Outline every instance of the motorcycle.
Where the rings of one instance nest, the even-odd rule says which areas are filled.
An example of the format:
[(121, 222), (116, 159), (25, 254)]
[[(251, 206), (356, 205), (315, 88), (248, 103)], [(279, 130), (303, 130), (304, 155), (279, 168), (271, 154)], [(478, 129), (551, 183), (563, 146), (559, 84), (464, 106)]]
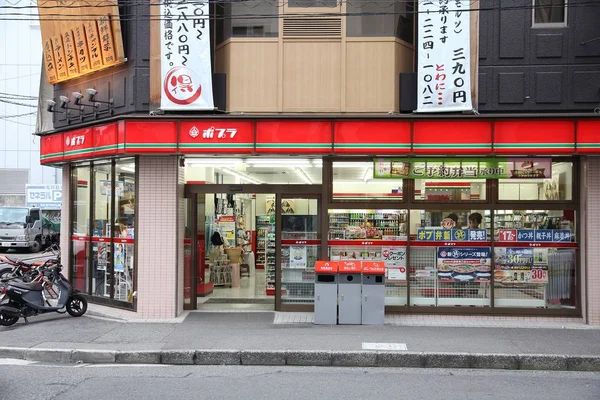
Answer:
[(72, 287), (70, 283), (61, 273), (62, 269), (59, 259), (55, 260), (49, 260), (43, 265), (36, 268), (38, 275), (28, 283), (18, 278), (1, 279), (5, 285), (0, 292), (0, 326), (13, 326), (22, 316), (27, 324), (29, 317), (50, 312), (67, 313), (74, 317), (81, 317), (87, 310), (87, 301), (83, 295)]

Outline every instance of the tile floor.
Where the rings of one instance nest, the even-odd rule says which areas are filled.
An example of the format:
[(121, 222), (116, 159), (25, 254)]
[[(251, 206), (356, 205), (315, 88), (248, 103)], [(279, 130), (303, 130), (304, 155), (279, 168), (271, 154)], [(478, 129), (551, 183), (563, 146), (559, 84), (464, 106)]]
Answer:
[[(600, 327), (585, 324), (581, 318), (561, 318), (539, 317), (484, 316), (440, 315), (420, 315), (386, 314), (385, 321), (385, 325), (404, 326), (429, 326), (474, 327), (529, 328), (580, 329), (600, 329)], [(275, 312), (274, 320), (274, 324), (312, 324), (314, 320), (314, 313), (306, 312)]]

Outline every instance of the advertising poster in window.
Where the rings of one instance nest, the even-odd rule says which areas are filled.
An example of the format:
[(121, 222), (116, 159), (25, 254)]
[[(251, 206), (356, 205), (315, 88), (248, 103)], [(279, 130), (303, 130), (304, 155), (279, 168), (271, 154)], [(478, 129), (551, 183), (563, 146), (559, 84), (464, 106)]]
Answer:
[(290, 246), (290, 260), (289, 264), (291, 268), (305, 269), (307, 266), (307, 250), (306, 246)]
[(466, 283), (473, 282), (487, 282), (491, 281), (491, 252), (489, 247), (475, 247), (471, 248), (465, 247), (437, 247), (437, 264), (438, 280), (444, 282), (462, 282)]
[(548, 284), (548, 248), (495, 248), (495, 265), (494, 278), (495, 282), (508, 283)]
[(195, 1), (183, 0), (175, 2), (171, 0), (161, 2), (160, 10), (161, 18), (160, 24), (161, 44), (161, 110), (214, 110), (214, 105), (212, 87), (212, 77), (210, 43), (209, 1)]
[(114, 271), (117, 272), (123, 272), (125, 269), (125, 245), (121, 243), (115, 245), (114, 267)]
[(402, 246), (391, 246), (382, 248), (382, 254), (386, 269), (386, 279), (393, 281), (406, 281), (406, 247)]
[(417, 112), (447, 112), (472, 110), (470, 72), (470, 14), (471, 2), (467, 0), (439, 1), (434, 0), (419, 1), (418, 47), (418, 101)]

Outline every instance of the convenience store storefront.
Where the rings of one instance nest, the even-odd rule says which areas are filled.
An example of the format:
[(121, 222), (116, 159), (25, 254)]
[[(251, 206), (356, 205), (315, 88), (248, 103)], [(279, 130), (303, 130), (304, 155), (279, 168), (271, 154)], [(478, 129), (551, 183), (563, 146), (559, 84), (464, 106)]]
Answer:
[[(592, 119), (525, 120), (516, 118), (398, 119), (226, 119), (122, 119), (102, 125), (42, 136), (42, 163), (63, 165), (63, 184), (71, 190), (63, 197), (68, 223), (63, 223), (61, 248), (69, 250), (69, 269), (75, 285), (99, 302), (132, 309), (145, 318), (170, 318), (187, 308), (194, 308), (218, 291), (214, 261), (206, 259), (212, 229), (232, 225), (231, 246), (250, 248), (255, 258), (252, 266), (254, 291), (248, 297), (260, 299), (277, 310), (311, 310), (315, 259), (385, 260), (387, 265), (386, 306), (389, 312), (514, 314), (583, 316), (589, 323), (600, 323), (600, 312), (592, 299), (600, 294), (597, 249), (585, 246), (600, 234), (593, 220), (600, 218), (600, 200), (593, 196), (600, 187), (600, 124)], [(238, 243), (238, 205), (245, 204), (243, 242)], [(478, 225), (468, 226), (470, 215)], [(265, 250), (261, 259), (259, 242)], [(216, 219), (209, 225), (207, 215)]]

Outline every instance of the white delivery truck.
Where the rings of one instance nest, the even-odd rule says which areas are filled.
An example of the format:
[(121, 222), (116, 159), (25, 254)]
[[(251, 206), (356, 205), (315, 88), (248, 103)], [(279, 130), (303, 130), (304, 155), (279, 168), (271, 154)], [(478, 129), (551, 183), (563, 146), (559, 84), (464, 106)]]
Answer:
[(60, 211), (51, 211), (43, 210), (37, 207), (22, 207), (4, 206), (0, 208), (0, 253), (5, 252), (9, 249), (28, 249), (32, 252), (38, 252), (51, 244), (59, 242), (60, 228)]

